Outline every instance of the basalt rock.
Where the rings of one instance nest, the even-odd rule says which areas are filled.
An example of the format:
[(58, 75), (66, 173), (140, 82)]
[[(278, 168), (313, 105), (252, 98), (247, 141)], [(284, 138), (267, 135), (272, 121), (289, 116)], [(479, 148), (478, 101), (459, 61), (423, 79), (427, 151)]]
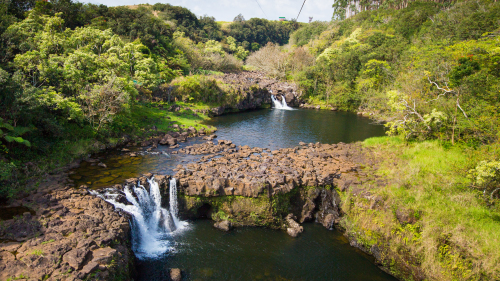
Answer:
[(223, 220), (223, 221), (216, 222), (214, 225), (214, 227), (218, 229), (226, 232), (231, 230), (232, 228), (233, 227), (231, 222), (227, 220)]
[(303, 227), (298, 224), (295, 220), (296, 219), (293, 214), (289, 214), (285, 219), (285, 220), (287, 224), (287, 234), (288, 234), (293, 237), (297, 237), (299, 234), (303, 232)]
[(172, 281), (181, 281), (182, 279), (182, 273), (180, 269), (176, 268), (170, 270), (170, 277)]
[[(331, 145), (316, 143), (300, 143), (300, 146), (272, 151), (260, 148), (252, 148), (248, 146), (235, 146), (230, 141), (220, 140), (216, 144), (209, 142), (184, 148), (178, 153), (197, 154), (205, 154), (199, 161), (185, 165), (179, 165), (173, 170), (177, 173), (172, 177), (178, 179), (178, 189), (181, 194), (180, 203), (183, 215), (190, 218), (205, 217), (220, 221), (218, 214), (223, 214), (225, 219), (229, 218), (237, 225), (264, 225), (287, 230), (289, 224), (285, 223), (285, 218), (291, 211), (299, 222), (316, 221), (330, 229), (340, 222), (341, 215), (339, 195), (337, 189), (350, 190), (356, 195), (358, 185), (364, 183), (366, 175), (361, 166), (372, 165), (370, 158), (365, 156), (369, 151), (360, 145), (339, 143)], [(274, 210), (271, 214), (268, 210)], [(221, 198), (222, 202), (216, 198)]]
[(0, 243), (0, 280), (17, 279), (23, 276), (25, 280), (84, 280), (93, 275), (95, 280), (109, 280), (108, 276), (121, 275), (129, 279), (132, 260), (132, 253), (126, 242), (129, 236), (129, 225), (127, 217), (116, 212), (112, 206), (103, 200), (92, 195), (84, 188), (72, 189), (65, 186), (66, 175), (51, 176), (47, 182), (41, 184), (36, 192), (27, 197), (10, 203), (14, 205), (28, 205), (34, 209), (34, 214), (28, 213), (9, 220), (3, 221), (0, 230), (0, 240), (12, 241), (8, 243)]
[(269, 154), (259, 148), (241, 147), (236, 147), (231, 143), (220, 139), (217, 146), (210, 142), (200, 145), (187, 147), (178, 151), (182, 153), (196, 154), (215, 153), (221, 153), (219, 158), (211, 158), (207, 156), (196, 163), (193, 163), (174, 169), (177, 173), (173, 176), (178, 179), (180, 187), (185, 194), (191, 196), (215, 196), (230, 195), (256, 197), (262, 195), (271, 196), (283, 193), (287, 193), (299, 186), (320, 187), (332, 187), (343, 181), (353, 181), (360, 169), (358, 153), (351, 153), (350, 149), (362, 149), (343, 144), (330, 145), (326, 144), (311, 144), (293, 148), (280, 149)]

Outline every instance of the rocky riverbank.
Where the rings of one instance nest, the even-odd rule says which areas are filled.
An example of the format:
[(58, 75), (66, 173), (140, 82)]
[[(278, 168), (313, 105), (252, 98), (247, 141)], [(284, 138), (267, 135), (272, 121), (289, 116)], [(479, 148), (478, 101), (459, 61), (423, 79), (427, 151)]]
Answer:
[(12, 218), (6, 217), (0, 223), (0, 280), (130, 280), (133, 269), (133, 256), (130, 249), (129, 233), (130, 229), (127, 216), (114, 211), (113, 206), (94, 196), (84, 189), (75, 189), (67, 186), (67, 172), (51, 177), (41, 184), (36, 192), (25, 198), (19, 200), (11, 201), (9, 205), (0, 208), (0, 213), (5, 213), (9, 210), (24, 210), (24, 213), (13, 213)]
[[(339, 227), (343, 216), (341, 193), (346, 191), (365, 198), (375, 206), (380, 198), (373, 198), (370, 193), (360, 188), (362, 183), (378, 180), (366, 172), (365, 167), (376, 168), (376, 162), (369, 149), (357, 144), (340, 144), (301, 143), (296, 147), (271, 151), (266, 149), (237, 146), (227, 139), (180, 148), (176, 153), (195, 154), (204, 154), (198, 162), (177, 166), (175, 176), (178, 183), (180, 215), (185, 218), (212, 218), (217, 228), (227, 231), (236, 226), (262, 226), (284, 230), (291, 236), (298, 236), (303, 231), (301, 224), (308, 221), (317, 221), (327, 228)], [(113, 276), (123, 276), (122, 280), (128, 280), (132, 274), (133, 254), (130, 249), (128, 217), (101, 199), (89, 194), (85, 188), (68, 188), (67, 173), (62, 173), (43, 184), (36, 193), (24, 199), (12, 203), (9, 207), (28, 206), (34, 211), (2, 222), (0, 252), (0, 279), (27, 277), (37, 279), (58, 280), (108, 280)], [(188, 127), (183, 133), (168, 134), (143, 142), (141, 146), (169, 145), (173, 147), (190, 136), (206, 134)], [(161, 189), (163, 205), (167, 206), (169, 199), (169, 182), (171, 176), (156, 174), (155, 178)], [(140, 181), (148, 188), (147, 180), (153, 174), (147, 174), (141, 177), (128, 179), (125, 185), (133, 185)], [(122, 189), (123, 185), (115, 185), (116, 190)], [(354, 238), (352, 244), (361, 248)], [(371, 253), (370, 249), (363, 249)]]

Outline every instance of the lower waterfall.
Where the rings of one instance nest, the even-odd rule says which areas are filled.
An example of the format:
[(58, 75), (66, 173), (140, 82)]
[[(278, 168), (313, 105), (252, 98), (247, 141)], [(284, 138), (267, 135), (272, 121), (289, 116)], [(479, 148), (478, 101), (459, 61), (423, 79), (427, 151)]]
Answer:
[(112, 204), (117, 208), (131, 215), (132, 219), (130, 222), (132, 234), (132, 249), (138, 258), (149, 258), (154, 257), (173, 249), (169, 242), (168, 238), (172, 235), (187, 226), (187, 222), (181, 221), (178, 218), (177, 188), (175, 179), (170, 180), (169, 194), (170, 211), (161, 206), (162, 199), (158, 183), (153, 178), (147, 180), (149, 185), (149, 192), (139, 181), (137, 185), (131, 186), (126, 186), (122, 191), (111, 188), (105, 190), (101, 193), (93, 191), (92, 193)]

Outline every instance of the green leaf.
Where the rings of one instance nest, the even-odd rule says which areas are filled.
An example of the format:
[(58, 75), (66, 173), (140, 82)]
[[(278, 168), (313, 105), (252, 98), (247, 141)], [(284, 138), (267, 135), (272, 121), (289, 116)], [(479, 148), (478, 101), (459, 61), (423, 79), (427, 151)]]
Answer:
[(21, 137), (15, 137), (9, 136), (5, 136), (5, 140), (8, 140), (6, 141), (11, 142), (15, 141), (15, 142), (23, 144), (29, 147), (31, 146), (30, 142), (26, 140), (25, 140)]
[(14, 127), (7, 123), (0, 122), (2, 123), (0, 123), (0, 128), (2, 127), (7, 129), (11, 131), (14, 130)]

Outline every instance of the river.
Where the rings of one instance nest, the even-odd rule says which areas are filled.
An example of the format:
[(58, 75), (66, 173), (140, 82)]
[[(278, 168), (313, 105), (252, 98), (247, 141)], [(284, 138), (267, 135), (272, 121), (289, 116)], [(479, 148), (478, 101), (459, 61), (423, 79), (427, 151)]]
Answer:
[[(311, 223), (304, 224), (304, 231), (299, 238), (292, 238), (282, 231), (260, 228), (239, 228), (226, 234), (212, 227), (213, 222), (206, 220), (189, 221), (187, 226), (180, 232), (165, 236), (168, 240), (169, 250), (152, 258), (144, 258), (138, 261), (139, 280), (168, 280), (168, 268), (179, 268), (183, 269), (183, 280), (396, 280), (375, 266), (372, 258), (351, 247), (341, 233), (336, 230), (327, 230), (319, 224)], [(217, 127), (218, 139), (227, 139), (238, 145), (275, 149), (297, 146), (300, 141), (330, 143), (362, 141), (367, 138), (384, 134), (383, 126), (372, 124), (370, 119), (350, 113), (321, 110), (288, 110), (264, 109), (234, 114), (224, 115), (211, 119), (207, 124)], [(139, 157), (130, 157), (118, 150), (98, 155), (99, 161), (107, 165), (106, 169), (85, 161), (70, 177), (76, 185), (85, 184), (95, 188), (124, 183), (125, 179), (139, 176), (145, 173), (173, 174), (172, 170), (178, 165), (198, 160), (200, 156), (172, 154), (172, 149), (161, 146), (146, 154), (143, 148), (130, 148), (137, 153)], [(201, 138), (194, 138), (181, 144), (180, 148), (202, 142)]]

